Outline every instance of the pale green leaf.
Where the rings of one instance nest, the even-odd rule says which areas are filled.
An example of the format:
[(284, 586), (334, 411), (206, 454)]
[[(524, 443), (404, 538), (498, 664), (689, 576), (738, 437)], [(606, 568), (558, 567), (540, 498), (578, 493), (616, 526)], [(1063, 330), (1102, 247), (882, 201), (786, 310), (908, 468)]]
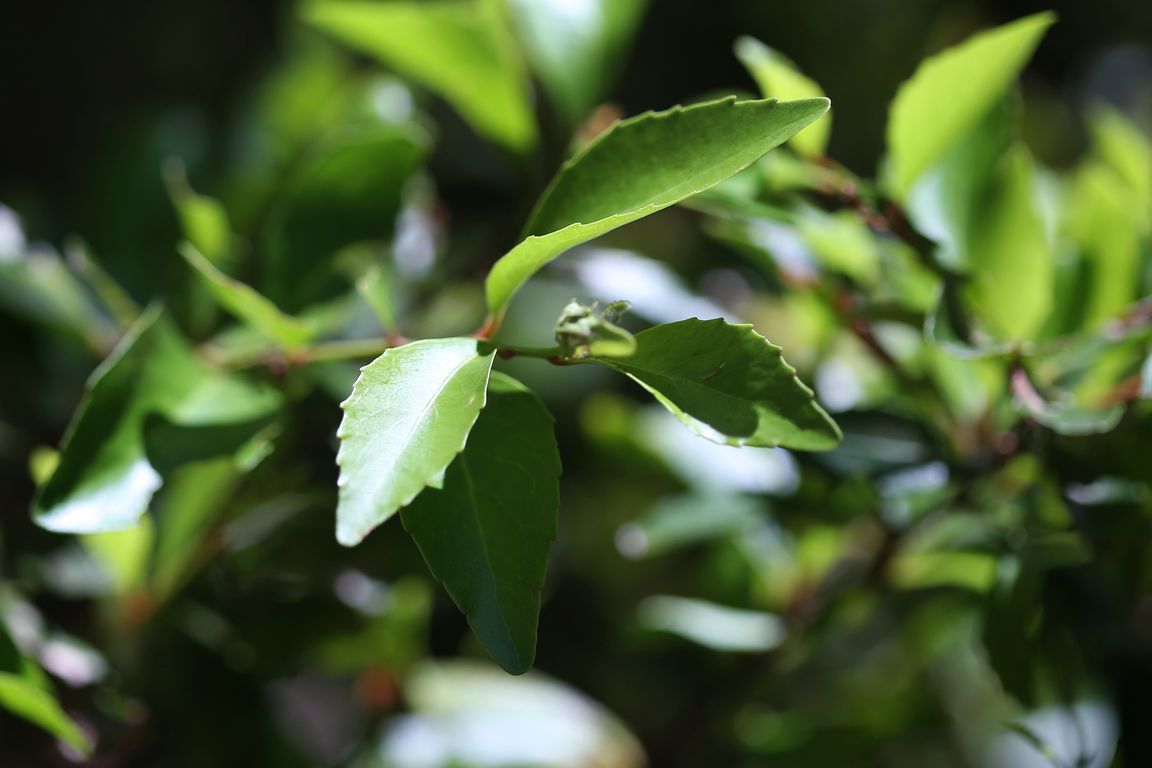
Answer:
[(771, 613), (734, 608), (702, 600), (670, 596), (653, 596), (643, 601), (638, 608), (638, 620), (644, 627), (673, 634), (715, 651), (741, 653), (763, 653), (774, 649), (783, 643), (787, 636), (787, 626), (781, 618)]
[(184, 236), (198, 252), (214, 265), (221, 267), (227, 265), (232, 259), (232, 233), (228, 215), (221, 203), (213, 198), (195, 193), (189, 184), (182, 164), (173, 163), (164, 168), (168, 190), (177, 214)]
[(340, 466), (337, 540), (350, 547), (410, 502), (426, 487), (440, 487), (447, 467), (462, 449), (483, 405), (495, 349), (473, 339), (453, 338), (418, 341), (390, 350), (363, 368), (350, 396), (342, 405), (344, 416), (337, 434), (341, 441), (336, 463)]
[(1079, 252), (1080, 268), (1077, 279), (1082, 299), (1080, 321), (1082, 327), (1091, 328), (1118, 315), (1140, 296), (1141, 236), (1144, 225), (1144, 214), (1135, 204), (1116, 171), (1097, 161), (1088, 161), (1072, 176), (1064, 204), (1065, 215), (1062, 223), (1064, 232)]
[(535, 125), (528, 84), (499, 4), (464, 0), (431, 0), (427, 2), (372, 2), (364, 0), (316, 0), (305, 5), (301, 15), (309, 23), (377, 59), (444, 98), (483, 135), (516, 152), (525, 152), (535, 145)]
[(893, 192), (901, 198), (909, 191), (915, 181), (986, 113), (1006, 93), (1030, 58), (1046, 30), (1056, 20), (1052, 13), (1040, 13), (974, 36), (965, 42), (925, 59), (911, 78), (901, 87), (890, 108), (887, 136)]
[(252, 328), (266, 338), (286, 350), (295, 350), (307, 344), (315, 335), (315, 331), (307, 322), (283, 313), (269, 300), (247, 284), (231, 278), (220, 270), (190, 242), (181, 243), (179, 251), (188, 264), (204, 279), (215, 301), (226, 311)]
[(510, 0), (510, 10), (531, 67), (564, 118), (571, 123), (580, 119), (604, 97), (605, 92), (621, 63), (622, 56), (647, 7), (648, 0), (569, 0), (565, 3), (546, 0)]
[(530, 668), (535, 654), (536, 630), (548, 553), (556, 533), (560, 463), (550, 415), (537, 396), (507, 376), (492, 373), (487, 402), (469, 436), (465, 449), (448, 468), (441, 490), (428, 489), (400, 513), (405, 527), (417, 543), (429, 566), (464, 613), (478, 638), (506, 670), (517, 675)]
[(805, 450), (828, 450), (839, 444), (842, 435), (832, 419), (815, 403), (812, 391), (797, 379), (794, 369), (785, 362), (779, 348), (755, 332), (750, 325), (731, 325), (720, 319), (704, 321), (693, 318), (648, 329), (636, 335), (637, 351), (628, 358), (588, 358), (626, 374), (654, 395), (662, 404), (695, 433), (719, 443), (755, 446), (780, 446)]
[(972, 233), (967, 261), (972, 273), (970, 292), (975, 310), (999, 337), (1015, 339), (1031, 339), (1044, 323), (1052, 307), (1054, 255), (1037, 207), (1031, 158), (1021, 146), (1004, 156), (995, 170), (981, 207), (982, 213)]
[(825, 112), (829, 106), (826, 98), (783, 103), (772, 100), (737, 101), (731, 98), (646, 114), (618, 123), (566, 163), (538, 203), (526, 229), (527, 237), (495, 264), (486, 281), (487, 304), (493, 316), (500, 316), (519, 287), (546, 264), (570, 248), (663, 209), (715, 185), (753, 163)]
[(150, 518), (142, 517), (134, 526), (121, 530), (87, 534), (82, 537), (83, 545), (104, 571), (115, 594), (124, 595), (145, 584), (154, 538), (154, 527)]
[(1097, 154), (1122, 178), (1135, 193), (1140, 206), (1147, 215), (1152, 216), (1152, 141), (1124, 114), (1111, 107), (1099, 107), (1090, 122)]
[[(185, 428), (224, 429), (228, 438), (221, 449), (234, 451), (278, 409), (281, 397), (273, 390), (217, 370), (200, 360), (170, 321), (156, 307), (145, 312), (107, 360), (91, 375), (86, 394), (65, 437), (60, 463), (40, 491), (33, 510), (39, 526), (62, 532), (89, 533), (133, 527), (162, 483), (161, 474), (153, 462), (146, 438), (146, 424), (157, 417)], [(161, 464), (174, 464), (189, 447), (180, 442), (165, 446), (166, 460)], [(225, 428), (242, 425), (238, 435)]]
[[(823, 89), (814, 81), (807, 77), (784, 55), (753, 38), (745, 36), (738, 39), (735, 46), (736, 55), (755, 80), (763, 96), (785, 101), (825, 96)], [(791, 138), (788, 143), (797, 152), (807, 157), (819, 157), (824, 155), (830, 135), (832, 121), (830, 115), (826, 115)]]

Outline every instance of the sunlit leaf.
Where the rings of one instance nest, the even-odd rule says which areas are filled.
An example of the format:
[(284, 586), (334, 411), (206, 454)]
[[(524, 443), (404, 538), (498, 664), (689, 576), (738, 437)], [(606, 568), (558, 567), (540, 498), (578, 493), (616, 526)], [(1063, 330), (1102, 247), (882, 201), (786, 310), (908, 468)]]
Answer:
[(567, 249), (681, 201), (720, 182), (744, 168), (812, 122), (829, 108), (825, 98), (783, 103), (770, 100), (741, 102), (731, 98), (643, 115), (618, 123), (568, 162), (539, 201), (525, 230), (528, 237), (496, 263), (485, 282), (490, 313), (500, 316), (515, 293), (538, 270)]
[(463, 0), (432, 0), (428, 2), (373, 2), (362, 0), (315, 0), (304, 7), (301, 14), (307, 22), (377, 59), (444, 98), (481, 134), (519, 153), (531, 149), (535, 142), (535, 125), (528, 84), (500, 3)]
[[(151, 498), (162, 482), (161, 474), (151, 460), (146, 447), (146, 421), (151, 417), (161, 417), (179, 426), (210, 428), (258, 422), (252, 433), (280, 406), (278, 393), (214, 369), (197, 358), (171, 322), (156, 308), (147, 311), (90, 379), (86, 395), (64, 439), (60, 463), (39, 494), (33, 510), (38, 524), (51, 530), (84, 533), (117, 530), (133, 526), (146, 509)], [(180, 456), (181, 445), (170, 446), (174, 456)]]
[[(751, 37), (740, 37), (735, 44), (736, 55), (752, 75), (764, 97), (775, 98), (784, 101), (825, 96), (823, 89), (814, 81), (807, 77), (784, 55)], [(799, 153), (807, 157), (818, 157), (824, 155), (830, 135), (832, 120), (830, 115), (826, 115), (807, 128), (801, 131), (789, 140), (789, 145)]]
[(643, 15), (649, 0), (567, 0), (561, 3), (542, 0), (511, 0), (509, 4), (515, 25), (532, 68), (563, 116), (570, 122), (576, 122), (600, 101), (620, 65), (626, 48)]
[(343, 403), (344, 415), (338, 434), (341, 441), (337, 462), (340, 467), (337, 539), (346, 546), (354, 545), (416, 497), (425, 487), (442, 487), (445, 471), (462, 449), (483, 405), (495, 349), (471, 339), (454, 338), (418, 341), (387, 351), (363, 369), (348, 399)]
[(1046, 30), (1056, 20), (1052, 13), (1040, 13), (974, 36), (965, 42), (926, 59), (899, 91), (890, 108), (887, 136), (893, 191), (902, 198), (917, 179), (985, 114), (1008, 90), (1030, 58)]

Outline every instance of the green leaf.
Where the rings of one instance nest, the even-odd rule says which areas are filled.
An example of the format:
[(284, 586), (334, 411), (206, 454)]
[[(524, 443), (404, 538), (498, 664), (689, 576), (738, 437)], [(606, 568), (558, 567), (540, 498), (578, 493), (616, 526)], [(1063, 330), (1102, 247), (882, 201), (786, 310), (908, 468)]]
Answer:
[(740, 101), (730, 98), (643, 115), (618, 123), (566, 163), (538, 203), (526, 229), (527, 237), (494, 265), (485, 284), (490, 313), (499, 318), (516, 291), (539, 269), (570, 248), (663, 209), (715, 185), (753, 163), (824, 113), (829, 108), (826, 98), (784, 103), (772, 100)]
[(787, 627), (783, 619), (771, 613), (734, 608), (702, 600), (670, 596), (654, 596), (644, 600), (638, 608), (638, 621), (649, 629), (671, 633), (715, 651), (738, 653), (764, 653), (779, 647), (787, 637)]
[(88, 737), (66, 713), (53, 694), (43, 673), (30, 659), (24, 657), (12, 641), (2, 621), (0, 621), (0, 707), (36, 725), (67, 744), (85, 757), (91, 753), (91, 746)]
[(457, 0), (432, 0), (428, 2), (373, 2), (362, 0), (319, 0), (306, 4), (301, 13), (305, 21), (381, 61), (404, 76), (418, 82), (450, 103), (479, 133), (516, 152), (526, 152), (536, 144), (535, 125), (529, 89), (500, 3)]
[(205, 281), (215, 301), (225, 310), (277, 345), (286, 350), (298, 349), (308, 343), (315, 335), (315, 331), (307, 322), (282, 313), (273, 303), (250, 286), (227, 276), (208, 259), (190, 242), (184, 242), (179, 248), (181, 255)]
[(674, 496), (661, 499), (643, 517), (619, 527), (615, 539), (617, 548), (626, 558), (637, 559), (654, 557), (697, 543), (730, 537), (751, 530), (764, 519), (762, 502), (751, 495), (717, 492), (707, 494)]
[(597, 105), (620, 66), (622, 56), (648, 5), (648, 0), (582, 0), (578, 2), (542, 2), (538, 0), (510, 0), (510, 11), (530, 65), (561, 114), (570, 123), (576, 122)]
[(338, 432), (341, 443), (336, 462), (340, 466), (337, 540), (350, 547), (410, 502), (426, 487), (441, 487), (447, 467), (462, 449), (483, 405), (495, 349), (473, 339), (453, 338), (418, 341), (390, 350), (363, 368), (348, 399), (341, 405), (345, 413)]
[(434, 575), (438, 578), (467, 617), (476, 635), (506, 671), (518, 675), (530, 668), (535, 654), (536, 631), (549, 548), (556, 534), (560, 465), (551, 416), (537, 396), (509, 377), (493, 372), (487, 400), (464, 449), (448, 469), (441, 490), (427, 490), (401, 512), (404, 525), (418, 545)]
[[(738, 39), (735, 45), (735, 53), (756, 82), (763, 96), (776, 98), (784, 101), (825, 96), (824, 91), (817, 83), (806, 76), (784, 55), (753, 38), (745, 36)], [(825, 116), (791, 138), (788, 143), (797, 152), (807, 157), (819, 157), (825, 154), (831, 130), (831, 116)]]
[(629, 356), (636, 350), (636, 343), (632, 334), (614, 323), (629, 306), (628, 301), (615, 302), (607, 307), (602, 314), (597, 314), (594, 306), (584, 305), (577, 301), (573, 301), (566, 305), (557, 321), (554, 332), (560, 355), (572, 359), (581, 359), (589, 355), (612, 357)]
[(988, 322), (990, 329), (1002, 338), (1031, 339), (1046, 321), (1052, 306), (1054, 283), (1054, 255), (1038, 209), (1031, 157), (1023, 147), (1017, 147), (1003, 158), (993, 172), (970, 243), (967, 260), (974, 281), (970, 289), (975, 310)]
[(1066, 234), (1079, 251), (1081, 270), (1078, 281), (1082, 295), (1079, 324), (1082, 328), (1092, 328), (1118, 315), (1140, 296), (1141, 238), (1145, 215), (1133, 202), (1132, 196), (1115, 170), (1098, 161), (1088, 161), (1074, 175), (1068, 189), (1062, 224)]
[(1147, 214), (1152, 215), (1152, 141), (1127, 116), (1112, 107), (1100, 107), (1095, 111), (1090, 124), (1097, 154), (1121, 177), (1136, 194), (1139, 205)]
[(223, 267), (232, 260), (232, 235), (228, 215), (220, 202), (213, 198), (198, 194), (189, 185), (183, 166), (179, 163), (173, 163), (164, 168), (168, 189), (185, 237), (199, 253), (214, 265)]
[(842, 435), (833, 420), (815, 403), (812, 391), (798, 380), (794, 369), (785, 362), (779, 348), (755, 332), (750, 325), (731, 325), (720, 319), (702, 321), (694, 318), (650, 328), (636, 335), (637, 351), (628, 358), (588, 358), (592, 361), (621, 371), (641, 385), (693, 432), (721, 444), (782, 447), (806, 450), (828, 450), (839, 444)]
[(890, 108), (887, 136), (893, 192), (902, 199), (915, 181), (985, 114), (1008, 90), (1032, 55), (1046, 30), (1056, 20), (1053, 13), (1040, 13), (974, 36), (963, 43), (924, 60), (911, 79), (901, 87)]
[[(40, 492), (33, 509), (38, 524), (52, 531), (83, 533), (118, 530), (134, 525), (163, 481), (146, 448), (146, 422), (155, 415), (187, 427), (211, 428), (250, 422), (254, 433), (280, 405), (278, 392), (211, 368), (196, 356), (171, 322), (157, 307), (145, 312), (107, 360), (91, 375), (86, 394), (65, 437), (60, 463)], [(177, 444), (170, 448), (177, 456), (183, 448)]]
[(344, 292), (346, 285), (334, 268), (335, 256), (344, 247), (358, 242), (389, 240), (402, 205), (404, 188), (426, 153), (427, 136), (410, 124), (375, 124), (338, 131), (318, 143), (300, 162), (300, 169), (281, 193), (283, 200), (272, 215), (270, 225), (268, 279), (263, 292), (283, 309), (291, 313)]

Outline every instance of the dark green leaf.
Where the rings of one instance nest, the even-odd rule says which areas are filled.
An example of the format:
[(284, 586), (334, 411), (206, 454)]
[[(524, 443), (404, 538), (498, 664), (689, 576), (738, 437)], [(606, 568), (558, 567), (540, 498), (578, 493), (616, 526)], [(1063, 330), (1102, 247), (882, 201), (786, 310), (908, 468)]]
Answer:
[(842, 435), (832, 419), (815, 403), (812, 391), (798, 380), (794, 369), (783, 360), (780, 349), (758, 334), (748, 325), (731, 325), (720, 319), (705, 321), (690, 319), (648, 329), (636, 335), (638, 350), (628, 358), (588, 358), (626, 374), (643, 386), (695, 433), (719, 443), (756, 446), (779, 446), (807, 450), (828, 450), (839, 444)]
[(476, 422), (464, 450), (448, 469), (441, 490), (427, 490), (401, 512), (404, 525), (420, 548), (430, 568), (468, 618), (475, 633), (501, 665), (510, 673), (521, 674), (531, 666), (535, 653), (537, 620), (549, 549), (556, 534), (560, 462), (549, 413), (535, 395), (513, 379), (495, 372), (490, 383), (487, 403)]

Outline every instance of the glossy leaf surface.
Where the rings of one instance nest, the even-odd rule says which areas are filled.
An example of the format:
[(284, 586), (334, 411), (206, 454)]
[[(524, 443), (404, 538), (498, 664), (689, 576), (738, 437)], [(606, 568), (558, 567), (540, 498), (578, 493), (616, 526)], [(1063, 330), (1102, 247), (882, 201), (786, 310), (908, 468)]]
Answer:
[(705, 321), (690, 319), (651, 328), (636, 334), (637, 351), (627, 358), (588, 358), (593, 361), (621, 371), (639, 383), (693, 432), (716, 442), (736, 445), (777, 446), (809, 450), (828, 450), (840, 443), (840, 430), (814, 400), (813, 392), (798, 380), (794, 369), (784, 361), (780, 349), (746, 325), (731, 325), (720, 319)]
[(462, 449), (484, 403), (494, 350), (472, 339), (453, 338), (418, 341), (390, 350), (362, 369), (349, 398), (341, 405), (345, 413), (338, 432), (341, 442), (336, 461), (340, 467), (337, 539), (346, 546), (354, 545), (412, 500), (426, 487), (441, 487), (446, 469)]
[(500, 315), (520, 286), (542, 267), (568, 249), (665, 208), (709, 188), (740, 171), (808, 125), (828, 109), (827, 99), (815, 99), (783, 103), (772, 100), (740, 101), (730, 98), (643, 115), (618, 123), (568, 162), (540, 199), (526, 229), (527, 238), (497, 262), (486, 280), (487, 303), (493, 315)]
[(537, 396), (509, 377), (494, 372), (490, 383), (487, 403), (476, 422), (464, 450), (449, 467), (441, 490), (427, 490), (401, 512), (404, 525), (416, 542), (433, 572), (466, 615), (477, 636), (506, 670), (519, 675), (531, 666), (535, 653), (536, 629), (549, 549), (556, 533), (560, 460), (552, 430), (552, 418)]

